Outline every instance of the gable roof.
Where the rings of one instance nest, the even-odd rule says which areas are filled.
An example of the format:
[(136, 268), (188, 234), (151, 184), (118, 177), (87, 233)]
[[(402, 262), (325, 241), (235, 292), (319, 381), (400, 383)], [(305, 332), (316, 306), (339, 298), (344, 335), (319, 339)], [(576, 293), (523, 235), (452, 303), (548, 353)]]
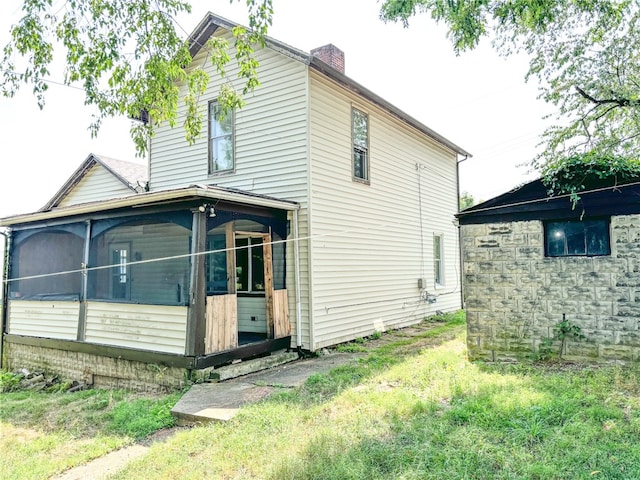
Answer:
[(462, 211), (457, 216), (461, 224), (471, 224), (494, 223), (527, 220), (562, 220), (579, 219), (585, 217), (598, 217), (640, 213), (640, 177), (627, 183), (613, 186), (605, 183), (592, 189), (579, 193), (580, 200), (574, 205), (569, 194), (550, 196), (547, 188), (540, 179), (526, 183), (510, 191)]
[(80, 182), (91, 169), (96, 165), (100, 165), (134, 193), (138, 193), (143, 191), (148, 180), (148, 166), (120, 160), (91, 153), (68, 179), (60, 189), (39, 211), (46, 211), (58, 206), (62, 201)]
[[(411, 126), (432, 139), (456, 153), (468, 158), (472, 156), (471, 154), (385, 100), (327, 64), (317, 57), (267, 36), (265, 44), (270, 48), (297, 61), (301, 62), (319, 72), (352, 92), (373, 103), (404, 123)], [(227, 30), (232, 30), (238, 24), (209, 12), (197, 26), (188, 39), (190, 52), (192, 57), (196, 55), (219, 27)]]

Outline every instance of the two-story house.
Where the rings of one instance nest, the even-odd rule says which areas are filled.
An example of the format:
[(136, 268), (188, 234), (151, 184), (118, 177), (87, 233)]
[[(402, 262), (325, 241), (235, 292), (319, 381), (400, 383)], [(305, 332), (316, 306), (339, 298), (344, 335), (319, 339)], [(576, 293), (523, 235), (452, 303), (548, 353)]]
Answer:
[[(186, 371), (206, 371), (228, 362), (291, 347), (311, 351), (373, 333), (414, 324), (437, 310), (450, 311), (461, 307), (458, 233), (453, 219), (458, 209), (458, 160), (469, 153), (344, 75), (344, 54), (331, 45), (306, 53), (272, 39), (257, 53), (261, 86), (245, 98), (247, 106), (222, 119), (216, 101), (223, 79), (216, 76), (203, 46), (213, 34), (232, 40), (233, 23), (209, 13), (190, 37), (194, 64), (211, 69), (211, 82), (200, 100), (209, 117), (199, 140), (189, 146), (180, 127), (158, 126), (150, 145), (148, 185), (146, 191), (124, 181), (114, 165), (90, 157), (42, 211), (1, 220), (11, 231), (3, 345), (8, 367), (43, 366), (68, 376), (85, 377), (94, 384), (145, 388), (154, 384), (179, 385)], [(227, 78), (233, 78), (236, 70), (230, 65)]]

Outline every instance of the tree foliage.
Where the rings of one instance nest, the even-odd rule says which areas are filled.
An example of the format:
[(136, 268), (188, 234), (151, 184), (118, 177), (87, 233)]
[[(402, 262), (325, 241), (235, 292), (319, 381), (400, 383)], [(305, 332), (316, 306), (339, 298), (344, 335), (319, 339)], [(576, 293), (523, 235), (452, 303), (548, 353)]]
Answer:
[(412, 16), (427, 12), (437, 21), (445, 23), (449, 28), (449, 35), (456, 52), (474, 48), (483, 37), (491, 37), (497, 50), (504, 55), (523, 50), (530, 56), (530, 66), (527, 76), (539, 79), (541, 97), (557, 107), (556, 122), (543, 133), (544, 151), (533, 162), (536, 167), (589, 153), (601, 158), (640, 158), (640, 6), (638, 0), (407, 0), (384, 0), (380, 17), (386, 21), (401, 21), (407, 27)]
[(459, 200), (460, 208), (461, 211), (471, 207), (475, 205), (480, 202), (475, 199), (473, 195), (466, 191), (463, 191), (461, 195)]
[[(58, 53), (63, 51), (64, 83), (85, 89), (85, 103), (96, 107), (96, 113), (90, 126), (91, 134), (96, 135), (105, 117), (123, 115), (137, 119), (144, 111), (154, 122), (134, 122), (131, 132), (139, 154), (145, 153), (154, 125), (164, 122), (176, 125), (178, 103), (185, 101), (187, 114), (184, 124), (186, 138), (191, 142), (200, 134), (204, 113), (198, 105), (198, 98), (205, 91), (209, 78), (203, 66), (190, 66), (192, 60), (186, 35), (175, 19), (178, 14), (191, 11), (190, 3), (182, 0), (68, 0), (61, 2), (50, 0), (22, 0), (22, 19), (10, 29), (11, 39), (4, 48), (0, 68), (2, 75), (0, 89), (5, 96), (13, 96), (23, 85), (30, 85), (40, 107), (44, 107), (52, 66)], [(227, 80), (218, 99), (226, 110), (243, 105), (242, 96), (259, 85), (257, 74), (258, 64), (253, 54), (256, 47), (262, 46), (273, 12), (271, 0), (245, 0), (250, 13), (249, 30), (239, 26), (233, 29), (235, 56), (240, 66), (238, 75), (243, 85), (238, 91)], [(208, 50), (209, 57), (218, 74), (225, 77), (225, 67), (231, 59), (230, 46), (222, 39), (214, 37), (202, 47)], [(187, 85), (187, 95), (179, 99), (179, 85)]]
[(584, 155), (573, 155), (546, 165), (542, 170), (544, 183), (548, 190), (550, 195), (569, 195), (574, 205), (579, 201), (581, 192), (602, 188), (613, 187), (638, 180), (640, 176), (640, 161), (617, 156), (610, 154), (599, 154), (591, 152)]

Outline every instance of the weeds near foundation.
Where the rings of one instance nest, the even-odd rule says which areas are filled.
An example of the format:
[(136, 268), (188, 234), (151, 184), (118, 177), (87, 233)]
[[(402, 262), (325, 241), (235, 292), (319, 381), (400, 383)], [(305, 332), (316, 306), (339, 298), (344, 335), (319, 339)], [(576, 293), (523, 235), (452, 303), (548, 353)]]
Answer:
[(564, 313), (562, 320), (556, 324), (553, 330), (554, 332), (554, 336), (550, 338), (546, 338), (540, 343), (537, 358), (542, 361), (550, 360), (554, 356), (553, 351), (553, 345), (555, 341), (559, 341), (560, 345), (558, 354), (558, 358), (562, 360), (563, 354), (566, 351), (567, 341), (581, 341), (586, 339), (586, 337), (579, 326), (567, 319)]
[(0, 393), (5, 393), (14, 391), (18, 390), (22, 375), (2, 370), (0, 370)]

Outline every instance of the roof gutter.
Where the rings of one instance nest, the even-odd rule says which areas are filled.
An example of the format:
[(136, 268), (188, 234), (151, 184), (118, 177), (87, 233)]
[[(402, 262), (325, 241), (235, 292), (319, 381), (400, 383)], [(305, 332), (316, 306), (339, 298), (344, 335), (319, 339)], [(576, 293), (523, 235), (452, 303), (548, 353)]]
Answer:
[(300, 209), (300, 205), (295, 202), (257, 196), (249, 196), (245, 194), (223, 190), (194, 187), (180, 189), (138, 194), (125, 197), (97, 202), (93, 202), (59, 208), (48, 211), (18, 215), (0, 219), (0, 226), (7, 226), (53, 219), (63, 217), (87, 214), (129, 207), (142, 207), (163, 202), (194, 198), (202, 199), (221, 200), (248, 205), (292, 211)]

